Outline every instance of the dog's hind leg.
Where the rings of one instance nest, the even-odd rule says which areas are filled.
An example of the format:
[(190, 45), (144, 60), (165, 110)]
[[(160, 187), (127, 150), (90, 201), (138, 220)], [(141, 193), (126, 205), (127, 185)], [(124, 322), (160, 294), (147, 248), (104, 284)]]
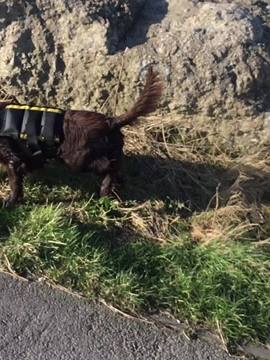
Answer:
[[(113, 171), (111, 170), (104, 174), (104, 177), (101, 184), (100, 191), (100, 197), (109, 196), (116, 192), (116, 190), (123, 187), (124, 185), (124, 180), (121, 172), (120, 167), (117, 166)], [(116, 164), (119, 165), (121, 164)]]
[(100, 197), (110, 196), (113, 190), (113, 178), (112, 174), (108, 173), (104, 178), (102, 181), (102, 183), (100, 189)]
[(118, 182), (118, 178), (117, 174), (118, 174), (119, 161), (116, 159), (109, 159), (106, 157), (102, 157), (92, 162), (91, 162), (87, 169), (91, 171), (93, 171), (97, 174), (103, 177), (102, 183), (101, 184), (99, 193), (100, 197), (103, 197), (111, 195), (114, 189), (115, 189)]

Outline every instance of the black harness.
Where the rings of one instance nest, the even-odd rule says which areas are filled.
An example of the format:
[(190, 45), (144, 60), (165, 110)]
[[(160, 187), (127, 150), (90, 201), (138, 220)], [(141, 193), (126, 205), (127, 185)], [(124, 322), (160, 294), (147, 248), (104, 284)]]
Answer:
[(34, 156), (43, 154), (47, 158), (52, 158), (56, 156), (59, 145), (61, 144), (64, 138), (63, 126), (64, 116), (64, 111), (59, 109), (46, 107), (33, 107), (25, 105), (7, 105), (4, 109), (0, 111), (0, 137), (8, 137), (13, 139), (28, 150)]

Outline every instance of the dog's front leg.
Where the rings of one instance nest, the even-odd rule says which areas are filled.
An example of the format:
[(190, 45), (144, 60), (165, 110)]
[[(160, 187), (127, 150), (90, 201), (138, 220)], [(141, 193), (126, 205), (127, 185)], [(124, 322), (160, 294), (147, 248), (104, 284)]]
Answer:
[(10, 160), (7, 166), (7, 170), (11, 192), (9, 197), (8, 198), (4, 200), (3, 207), (8, 208), (14, 206), (15, 204), (23, 199), (23, 177), (25, 170), (25, 166), (19, 159), (15, 158), (14, 160)]

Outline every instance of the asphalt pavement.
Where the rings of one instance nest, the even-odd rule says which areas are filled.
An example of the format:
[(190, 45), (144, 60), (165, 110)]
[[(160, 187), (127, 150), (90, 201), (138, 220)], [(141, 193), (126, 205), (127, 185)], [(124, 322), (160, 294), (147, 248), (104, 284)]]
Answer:
[(233, 359), (216, 344), (201, 339), (189, 340), (177, 331), (125, 317), (111, 310), (103, 304), (88, 301), (68, 293), (37, 282), (24, 281), (4, 273), (0, 273), (0, 360), (111, 360), (127, 360), (131, 359), (162, 360), (223, 360)]

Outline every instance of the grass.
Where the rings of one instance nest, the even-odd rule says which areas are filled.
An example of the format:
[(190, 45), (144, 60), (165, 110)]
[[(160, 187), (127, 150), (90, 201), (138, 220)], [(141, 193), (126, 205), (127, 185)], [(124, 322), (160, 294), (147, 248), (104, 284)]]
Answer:
[[(167, 311), (189, 325), (190, 329), (202, 327), (217, 333), (228, 345), (254, 340), (269, 342), (270, 326), (270, 256), (269, 249), (270, 227), (270, 209), (267, 198), (268, 184), (268, 158), (263, 154), (250, 157), (244, 156), (240, 149), (227, 149), (221, 140), (217, 139), (218, 146), (198, 131), (183, 128), (178, 124), (156, 122), (149, 120), (146, 127), (139, 127), (136, 132), (130, 131), (127, 135), (127, 153), (126, 166), (128, 185), (120, 194), (122, 201), (94, 198), (98, 182), (94, 177), (78, 176), (72, 177), (65, 169), (52, 165), (44, 171), (26, 179), (26, 199), (24, 204), (11, 211), (0, 209), (0, 268), (7, 270), (12, 270), (24, 277), (36, 279), (41, 277), (92, 299), (102, 299), (123, 311), (139, 315), (155, 311)], [(6, 180), (3, 175), (0, 181), (0, 195), (5, 196), (8, 190)]]

